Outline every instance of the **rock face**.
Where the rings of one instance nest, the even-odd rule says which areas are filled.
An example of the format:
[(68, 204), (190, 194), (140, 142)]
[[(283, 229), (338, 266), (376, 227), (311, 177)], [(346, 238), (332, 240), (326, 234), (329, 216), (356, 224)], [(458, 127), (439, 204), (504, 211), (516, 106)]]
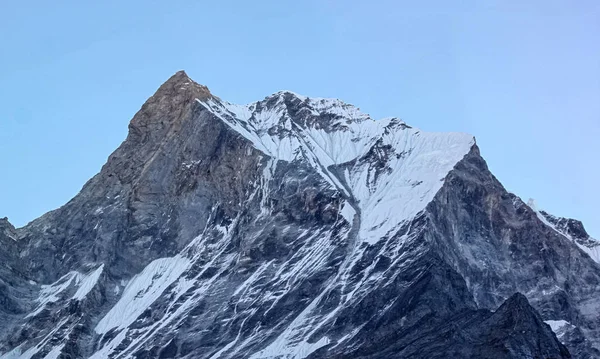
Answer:
[(128, 137), (102, 168), (69, 203), (18, 229), (0, 219), (0, 358), (571, 358), (600, 357), (600, 267), (593, 252), (598, 245), (576, 221), (559, 219), (526, 204), (505, 190), (489, 171), (471, 135), (421, 132), (394, 118), (375, 121), (354, 107), (338, 100), (309, 98), (285, 91), (245, 106), (227, 103), (179, 72), (160, 87), (131, 120)]
[[(5, 323), (14, 317), (22, 316), (26, 314), (26, 308), (22, 299), (27, 297), (34, 294), (28, 290), (27, 276), (19, 258), (20, 247), (21, 242), (17, 241), (18, 235), (16, 230), (7, 218), (0, 218), (0, 321)], [(0, 325), (0, 335), (5, 335), (8, 328)], [(33, 296), (28, 299), (33, 299)]]

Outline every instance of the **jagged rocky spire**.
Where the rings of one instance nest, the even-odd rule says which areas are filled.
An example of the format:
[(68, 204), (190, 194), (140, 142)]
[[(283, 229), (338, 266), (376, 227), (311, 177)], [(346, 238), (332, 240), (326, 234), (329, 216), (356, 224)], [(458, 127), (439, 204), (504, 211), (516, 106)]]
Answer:
[(155, 94), (146, 101), (140, 110), (131, 121), (129, 126), (131, 139), (142, 141), (154, 141), (158, 138), (165, 136), (168, 131), (176, 130), (181, 125), (180, 121), (184, 118), (196, 99), (207, 99), (212, 97), (212, 95), (206, 86), (201, 85), (190, 79), (184, 71), (178, 71), (159, 87)]

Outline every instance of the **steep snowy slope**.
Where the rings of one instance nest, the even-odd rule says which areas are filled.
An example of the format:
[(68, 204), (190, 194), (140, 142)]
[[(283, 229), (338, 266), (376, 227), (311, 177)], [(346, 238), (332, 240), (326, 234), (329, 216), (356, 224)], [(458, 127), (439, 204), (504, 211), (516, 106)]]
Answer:
[(375, 121), (352, 106), (333, 99), (311, 99), (288, 92), (280, 92), (260, 102), (244, 106), (234, 105), (213, 99), (199, 102), (274, 161), (299, 162), (307, 163), (344, 196), (347, 201), (342, 213), (350, 222), (355, 214), (359, 215), (361, 223), (358, 235), (360, 240), (372, 243), (382, 240), (406, 221), (411, 219), (424, 208), (442, 186), (444, 178), (454, 165), (466, 155), (474, 144), (474, 137), (460, 133), (427, 133), (411, 128), (399, 119), (391, 118)]
[[(570, 354), (545, 322), (567, 321), (574, 329), (560, 338), (580, 358), (600, 354), (600, 324), (596, 314), (600, 304), (600, 267), (558, 225), (550, 226), (532, 210), (504, 189), (488, 170), (471, 135), (456, 133), (427, 133), (411, 127), (395, 117), (376, 121), (340, 100), (307, 98), (285, 90), (249, 105), (230, 105), (179, 72), (160, 87), (129, 123), (129, 136), (71, 202), (19, 229), (6, 232), (16, 248), (0, 255), (20, 265), (21, 280), (0, 288), (0, 294), (24, 293), (18, 309), (7, 312), (5, 330), (0, 331), (0, 357), (6, 358), (239, 358), (362, 358), (423, 357), (568, 358)], [(16, 277), (13, 269), (0, 272), (2, 282)]]

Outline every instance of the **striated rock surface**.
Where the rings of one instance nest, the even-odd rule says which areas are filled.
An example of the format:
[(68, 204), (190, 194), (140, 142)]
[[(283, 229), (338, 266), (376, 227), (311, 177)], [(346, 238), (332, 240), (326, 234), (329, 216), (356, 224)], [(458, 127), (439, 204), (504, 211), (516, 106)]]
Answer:
[(488, 169), (472, 136), (458, 133), (427, 133), (411, 127), (395, 117), (376, 121), (353, 106), (334, 99), (307, 98), (285, 90), (248, 105), (233, 105), (212, 94), (180, 71), (159, 88), (131, 120), (128, 137), (74, 199), (19, 229), (0, 219), (0, 345), (0, 358), (572, 358), (600, 357), (600, 267), (593, 256), (598, 245), (576, 221), (557, 218), (528, 205), (505, 190)]

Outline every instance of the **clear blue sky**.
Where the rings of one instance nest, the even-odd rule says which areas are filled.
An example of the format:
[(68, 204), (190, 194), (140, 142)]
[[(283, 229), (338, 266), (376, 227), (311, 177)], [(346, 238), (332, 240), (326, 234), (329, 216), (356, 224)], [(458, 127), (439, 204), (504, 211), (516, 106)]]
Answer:
[(208, 86), (213, 93), (232, 102), (248, 103), (285, 88), (308, 96), (337, 97), (356, 105), (374, 117), (398, 116), (414, 126), (433, 131), (460, 131), (474, 134), (491, 169), (509, 190), (525, 199), (536, 198), (540, 206), (558, 215), (580, 218), (593, 235), (600, 236), (600, 1), (475, 1), (317, 1), (49, 1), (4, 2), (0, 3), (0, 214), (19, 226), (67, 202), (101, 166), (126, 135), (128, 121), (158, 86), (176, 71), (184, 68), (193, 79)]

